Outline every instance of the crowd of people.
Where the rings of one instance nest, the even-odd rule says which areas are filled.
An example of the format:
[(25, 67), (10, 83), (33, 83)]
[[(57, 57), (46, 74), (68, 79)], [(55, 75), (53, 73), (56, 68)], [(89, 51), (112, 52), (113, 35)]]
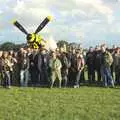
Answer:
[(109, 87), (113, 87), (116, 85), (120, 85), (120, 48), (118, 48), (108, 49), (106, 45), (105, 44), (100, 46), (96, 46), (95, 48), (91, 47), (86, 52), (83, 48), (75, 49), (76, 48), (71, 49), (66, 52), (61, 49), (57, 49), (53, 51), (48, 51), (44, 48), (40, 49), (22, 48), (18, 51), (17, 52), (12, 50), (8, 51), (0, 51), (0, 81), (1, 86), (8, 88), (10, 88), (15, 85), (23, 87), (32, 86), (37, 86), (48, 87), (52, 88), (56, 85), (60, 87), (58, 88), (65, 87), (70, 87), (79, 88), (80, 86), (85, 84), (90, 85), (94, 84), (100, 86)]

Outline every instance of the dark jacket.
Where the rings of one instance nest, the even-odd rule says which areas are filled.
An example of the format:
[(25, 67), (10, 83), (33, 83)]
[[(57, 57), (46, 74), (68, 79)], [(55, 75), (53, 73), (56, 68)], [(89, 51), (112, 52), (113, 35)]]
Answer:
[(38, 53), (36, 56), (35, 61), (34, 61), (39, 72), (42, 72), (42, 70), (47, 70), (48, 68), (48, 56), (49, 55), (45, 54)]
[(101, 59), (102, 55), (101, 51), (96, 51), (95, 54), (95, 69), (97, 69), (101, 67)]
[(22, 54), (19, 62), (20, 68), (20, 70), (24, 70), (29, 69), (29, 56), (28, 58), (27, 54)]
[(92, 67), (95, 68), (95, 52), (88, 52), (86, 56), (86, 63), (88, 67)]

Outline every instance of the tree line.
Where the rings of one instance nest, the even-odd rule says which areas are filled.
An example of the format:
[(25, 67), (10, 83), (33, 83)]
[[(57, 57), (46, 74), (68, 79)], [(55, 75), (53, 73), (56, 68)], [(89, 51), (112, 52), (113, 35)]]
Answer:
[[(22, 47), (27, 47), (27, 44), (24, 43), (20, 44), (16, 44), (12, 42), (5, 42), (1, 44), (0, 45), (0, 50), (6, 51), (10, 50), (14, 50), (17, 51)], [(66, 47), (71, 46), (75, 47), (76, 46), (80, 46), (78, 44), (73, 42), (74, 43), (70, 43), (64, 40), (59, 40), (57, 43), (57, 45), (59, 48), (64, 46), (65, 44)]]

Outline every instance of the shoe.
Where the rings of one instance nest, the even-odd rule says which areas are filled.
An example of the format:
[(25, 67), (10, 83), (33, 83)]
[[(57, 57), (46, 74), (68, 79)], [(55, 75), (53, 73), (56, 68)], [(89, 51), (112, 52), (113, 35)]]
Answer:
[(74, 85), (74, 88), (79, 88), (79, 85)]
[(6, 88), (11, 89), (11, 86), (9, 86)]

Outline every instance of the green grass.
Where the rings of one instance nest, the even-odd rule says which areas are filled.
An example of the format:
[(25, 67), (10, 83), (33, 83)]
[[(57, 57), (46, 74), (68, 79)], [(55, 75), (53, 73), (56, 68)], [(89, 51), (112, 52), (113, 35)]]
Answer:
[(5, 89), (1, 88), (0, 91), (0, 120), (120, 120), (120, 89), (118, 88), (114, 89), (110, 88), (88, 87), (82, 87), (78, 89), (67, 88), (66, 90), (65, 88), (59, 89), (55, 88), (51, 89), (43, 88), (17, 88), (15, 87), (11, 89)]

